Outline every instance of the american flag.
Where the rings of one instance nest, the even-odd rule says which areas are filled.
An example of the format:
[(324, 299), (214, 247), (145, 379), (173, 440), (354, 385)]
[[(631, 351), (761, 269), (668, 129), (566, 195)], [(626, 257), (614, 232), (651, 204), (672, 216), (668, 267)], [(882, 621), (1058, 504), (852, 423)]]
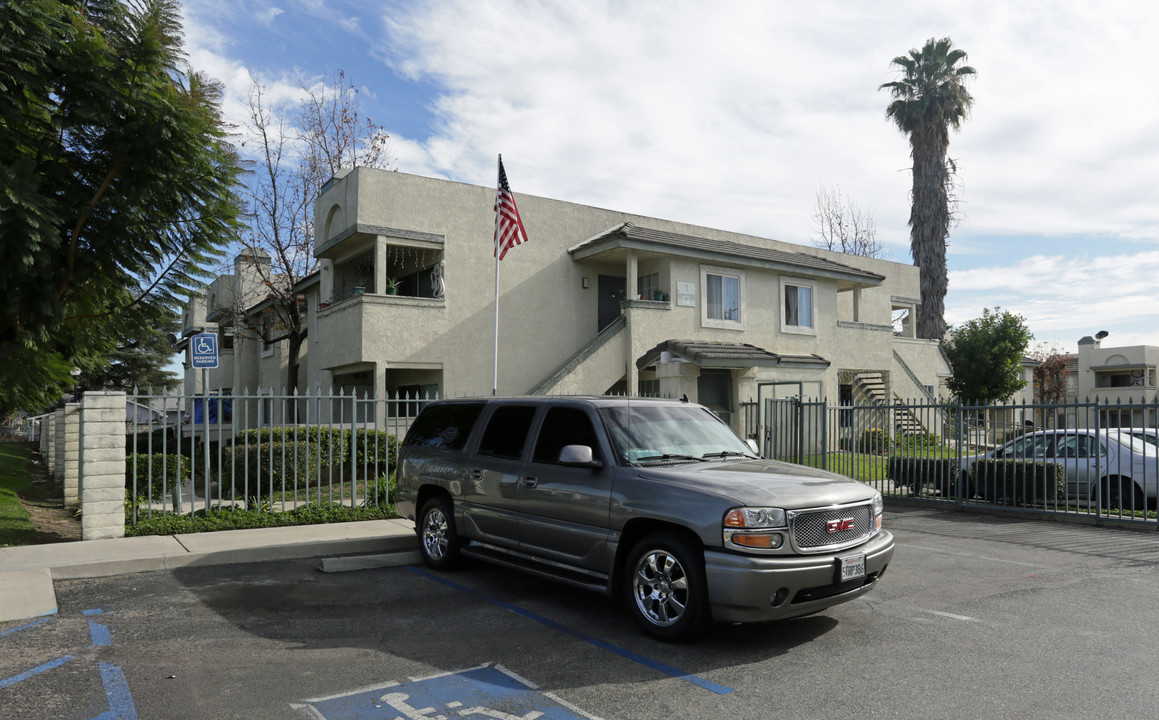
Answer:
[(501, 261), (509, 249), (526, 241), (527, 237), (513, 196), (511, 192), (500, 154), (498, 169), (498, 182), (495, 206), (496, 216), (495, 251)]

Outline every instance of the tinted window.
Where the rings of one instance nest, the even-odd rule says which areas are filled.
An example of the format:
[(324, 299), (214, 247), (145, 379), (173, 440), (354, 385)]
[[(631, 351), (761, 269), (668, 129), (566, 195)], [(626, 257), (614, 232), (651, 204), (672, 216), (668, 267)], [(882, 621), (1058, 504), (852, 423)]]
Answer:
[(539, 463), (557, 463), (561, 449), (567, 445), (585, 445), (592, 448), (594, 457), (598, 457), (598, 440), (592, 424), (586, 412), (578, 408), (556, 407), (550, 409), (547, 413), (536, 443), (533, 461)]
[(499, 457), (512, 458), (521, 457), (527, 435), (536, 411), (535, 406), (505, 406), (499, 408), (492, 414), (479, 445), (478, 453)]
[(404, 441), (405, 446), (414, 446), (438, 447), (454, 450), (462, 449), (465, 445), (473, 427), (483, 407), (483, 403), (449, 403), (445, 404), (433, 404), (424, 409), (412, 425)]

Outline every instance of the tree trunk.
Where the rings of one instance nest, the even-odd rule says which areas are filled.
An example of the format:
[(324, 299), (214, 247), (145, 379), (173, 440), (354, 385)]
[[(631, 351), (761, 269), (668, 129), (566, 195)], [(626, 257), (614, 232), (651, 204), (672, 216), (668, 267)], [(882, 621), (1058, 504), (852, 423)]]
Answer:
[(913, 169), (911, 220), (911, 249), (915, 265), (920, 268), (921, 302), (917, 309), (916, 330), (919, 337), (940, 340), (945, 336), (944, 299), (948, 286), (946, 255), (946, 241), (949, 225), (949, 214), (945, 158), (948, 145), (948, 132), (945, 127), (938, 126), (931, 128), (920, 128), (911, 134)]

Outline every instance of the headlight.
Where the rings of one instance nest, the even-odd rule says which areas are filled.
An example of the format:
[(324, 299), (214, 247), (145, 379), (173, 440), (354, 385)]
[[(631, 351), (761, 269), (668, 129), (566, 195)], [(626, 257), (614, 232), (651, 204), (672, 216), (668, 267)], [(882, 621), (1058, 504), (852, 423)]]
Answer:
[(882, 526), (882, 521), (884, 506), (883, 497), (879, 491), (874, 496), (872, 501), (873, 519), (873, 527), (875, 533), (880, 530)]
[(725, 516), (723, 522), (723, 538), (725, 547), (761, 551), (774, 551), (779, 549), (785, 544), (785, 534), (776, 530), (787, 528), (786, 514), (784, 510), (779, 508), (745, 508), (733, 508)]
[(727, 513), (724, 519), (724, 526), (735, 528), (780, 528), (787, 527), (785, 510), (778, 508), (735, 508)]

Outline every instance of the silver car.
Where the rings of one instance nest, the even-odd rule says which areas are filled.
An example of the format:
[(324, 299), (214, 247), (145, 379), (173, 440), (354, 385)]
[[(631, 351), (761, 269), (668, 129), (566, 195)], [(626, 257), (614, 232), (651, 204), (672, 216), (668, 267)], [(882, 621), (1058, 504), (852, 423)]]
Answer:
[(980, 459), (1033, 460), (1060, 463), (1065, 471), (1067, 495), (1070, 499), (1094, 502), (1098, 497), (1105, 506), (1139, 511), (1155, 504), (1159, 489), (1159, 449), (1134, 436), (1126, 429), (1080, 429), (1043, 430), (1023, 435), (985, 454), (963, 458), (962, 467), (967, 486), (973, 493), (985, 498), (994, 487), (976, 469), (976, 461)]
[(711, 620), (730, 622), (763, 621), (807, 615), (870, 592), (886, 569), (894, 550), (893, 536), (881, 528), (883, 508), (881, 493), (848, 477), (763, 459), (704, 406), (683, 402), (633, 398), (527, 397), (439, 401), (428, 406), (413, 423), (399, 452), (396, 505), (401, 516), (414, 519), (424, 561), (437, 570), (451, 569), (465, 556), (515, 568), (618, 598), (645, 633), (669, 640), (697, 633)]

